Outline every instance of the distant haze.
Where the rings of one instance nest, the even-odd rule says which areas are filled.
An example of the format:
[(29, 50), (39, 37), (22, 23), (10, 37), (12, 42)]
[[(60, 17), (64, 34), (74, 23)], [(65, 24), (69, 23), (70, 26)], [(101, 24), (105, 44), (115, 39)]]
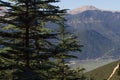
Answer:
[(57, 4), (63, 9), (68, 9), (72, 10), (73, 9), (78, 8), (85, 5), (91, 5), (95, 6), (100, 9), (109, 10), (120, 10), (120, 4), (119, 6), (120, 0), (60, 0), (61, 2)]
[(96, 8), (95, 6), (91, 5), (85, 5), (83, 6), (82, 6), (78, 8), (72, 9), (74, 10), (69, 10), (68, 13), (71, 14), (76, 14), (89, 10), (94, 10), (107, 11), (116, 12), (120, 12), (120, 9), (119, 11), (117, 10), (118, 11), (114, 10), (107, 10)]

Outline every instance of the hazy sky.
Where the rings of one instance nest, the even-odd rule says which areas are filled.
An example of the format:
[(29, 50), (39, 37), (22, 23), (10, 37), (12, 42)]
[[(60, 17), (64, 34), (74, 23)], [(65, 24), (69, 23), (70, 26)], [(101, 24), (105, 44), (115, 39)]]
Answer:
[[(109, 10), (120, 10), (120, 0), (60, 0), (60, 2), (56, 4), (59, 6), (63, 9), (73, 9), (78, 8), (85, 5), (92, 5), (100, 9)], [(8, 0), (4, 0), (2, 1), (6, 1)]]
[(81, 7), (79, 6), (88, 5), (92, 5), (98, 8), (106, 10), (120, 10), (120, 0), (60, 0), (62, 1), (58, 4), (63, 10), (63, 8), (67, 9), (65, 8), (69, 9), (73, 9)]

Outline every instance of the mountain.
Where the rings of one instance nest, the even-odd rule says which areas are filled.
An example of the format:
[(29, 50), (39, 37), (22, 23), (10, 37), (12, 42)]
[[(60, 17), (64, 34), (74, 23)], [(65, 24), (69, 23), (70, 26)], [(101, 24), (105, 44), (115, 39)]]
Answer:
[[(120, 61), (120, 60), (118, 61), (116, 61), (108, 64), (101, 67), (97, 68), (96, 69), (86, 73), (86, 74), (88, 77), (92, 77), (96, 80), (106, 80), (111, 74), (116, 66)], [(120, 78), (120, 76), (118, 76), (118, 69), (110, 80), (119, 80)]]
[(79, 8), (72, 10), (67, 13), (71, 14), (76, 14), (89, 10), (99, 10), (97, 8), (91, 5), (85, 5), (87, 6), (83, 6)]
[(79, 59), (98, 59), (115, 58), (119, 58), (120, 56), (120, 43), (119, 45), (120, 39), (120, 12), (116, 11), (107, 11), (96, 8), (93, 6), (84, 6), (80, 8), (79, 8), (69, 11), (67, 15), (65, 16), (67, 20), (67, 24), (70, 26), (69, 29), (70, 31), (75, 32), (76, 35), (78, 35), (78, 37), (81, 42), (84, 46), (81, 53), (75, 55), (79, 56)]

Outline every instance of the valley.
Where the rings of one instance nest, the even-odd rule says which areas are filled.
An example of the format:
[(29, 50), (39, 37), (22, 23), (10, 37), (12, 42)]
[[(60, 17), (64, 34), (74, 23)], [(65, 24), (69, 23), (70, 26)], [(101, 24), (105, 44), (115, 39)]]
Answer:
[(117, 61), (116, 59), (108, 59), (96, 60), (92, 59), (94, 60), (82, 60), (70, 61), (70, 66), (73, 68), (78, 68), (76, 67), (85, 68), (85, 72), (87, 72), (95, 69), (104, 65), (108, 64), (112, 62)]

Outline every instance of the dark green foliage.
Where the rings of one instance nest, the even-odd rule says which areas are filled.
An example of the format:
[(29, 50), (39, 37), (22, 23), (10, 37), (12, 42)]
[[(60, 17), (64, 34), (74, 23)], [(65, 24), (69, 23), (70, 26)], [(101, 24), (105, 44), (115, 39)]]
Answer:
[[(6, 14), (5, 15), (0, 17), (0, 22), (8, 25), (6, 26), (1, 27), (0, 34), (0, 46), (2, 46), (0, 49), (0, 80), (76, 80), (78, 76), (76, 75), (80, 72), (75, 72), (68, 67), (66, 60), (69, 59), (77, 57), (72, 55), (74, 54), (69, 54), (72, 52), (78, 51), (82, 51), (79, 49), (82, 47), (77, 40), (77, 37), (76, 37), (68, 32), (66, 32), (64, 21), (63, 14), (66, 10), (59, 10), (59, 7), (57, 6), (52, 5), (51, 3), (58, 2), (58, 0), (11, 0), (8, 2), (6, 2), (2, 0), (0, 0), (0, 6), (2, 6), (6, 7), (8, 11), (4, 13)], [(54, 31), (54, 29), (53, 28), (49, 28), (45, 26), (48, 22), (58, 24), (59, 28), (58, 31)], [(81, 76), (82, 80), (85, 76)]]
[(79, 44), (79, 41), (77, 41), (77, 37), (76, 37), (72, 34), (68, 32), (67, 31), (66, 27), (67, 28), (66, 24), (64, 24), (64, 19), (63, 21), (60, 25), (59, 23), (60, 26), (58, 31), (59, 33), (58, 37), (57, 35), (58, 41), (56, 43), (54, 48), (55, 48), (53, 52), (54, 52), (55, 55), (53, 56), (53, 60), (56, 65), (51, 69), (52, 71), (53, 73), (54, 71), (53, 75), (56, 75), (51, 79), (58, 80), (73, 80), (73, 78), (76, 78), (76, 74), (71, 70), (70, 69), (68, 65), (67, 66), (68, 62), (67, 63), (68, 59), (75, 58), (77, 57), (72, 55), (74, 54), (71, 54), (71, 52), (81, 51), (81, 49), (79, 49), (83, 46)]
[(85, 69), (75, 68), (77, 69), (72, 70), (72, 75), (73, 75), (70, 80), (86, 80), (86, 78), (83, 72), (84, 72)]
[[(6, 7), (8, 11), (6, 12), (4, 16), (1, 16), (0, 21), (1, 23), (6, 24), (8, 25), (1, 28), (3, 29), (0, 32), (0, 38), (1, 36), (0, 45), (4, 47), (0, 49), (0, 65), (0, 71), (1, 75), (0, 78), (4, 80), (6, 80), (6, 76), (7, 77), (12, 80), (45, 80), (47, 79), (46, 74), (47, 76), (46, 71), (52, 66), (50, 62), (49, 61), (49, 57), (51, 57), (51, 52), (52, 44), (48, 41), (51, 39), (55, 39), (56, 34), (57, 35), (54, 31), (54, 34), (50, 29), (46, 28), (45, 29), (45, 24), (49, 21), (58, 23), (60, 18), (60, 14), (64, 13), (64, 10), (59, 10), (59, 7), (55, 6), (49, 3), (58, 2), (58, 0), (45, 0), (40, 1), (32, 0), (12, 0), (8, 2), (5, 2), (0, 0), (0, 6), (2, 6)], [(8, 76), (9, 74), (10, 76), (10, 77)]]

